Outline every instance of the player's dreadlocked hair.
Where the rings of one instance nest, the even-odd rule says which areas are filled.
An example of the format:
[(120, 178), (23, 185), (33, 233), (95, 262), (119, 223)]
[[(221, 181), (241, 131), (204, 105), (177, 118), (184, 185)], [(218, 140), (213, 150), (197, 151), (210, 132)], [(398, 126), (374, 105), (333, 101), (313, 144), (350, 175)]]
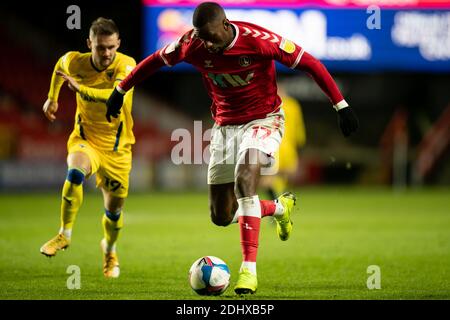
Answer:
[(96, 20), (92, 22), (90, 29), (90, 34), (94, 36), (103, 35), (107, 35), (117, 34), (119, 37), (119, 30), (115, 23), (112, 19), (108, 19), (101, 17), (100, 17), (96, 19)]
[(225, 14), (224, 10), (218, 3), (212, 2), (204, 2), (197, 6), (194, 12), (193, 17), (193, 23), (194, 27), (199, 28), (203, 27), (206, 23), (212, 22), (219, 18), (224, 18)]

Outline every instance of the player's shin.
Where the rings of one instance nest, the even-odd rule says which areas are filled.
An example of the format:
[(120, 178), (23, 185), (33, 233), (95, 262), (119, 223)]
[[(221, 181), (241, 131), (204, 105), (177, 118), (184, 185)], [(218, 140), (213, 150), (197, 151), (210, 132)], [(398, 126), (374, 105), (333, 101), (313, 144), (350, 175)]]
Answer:
[(85, 178), (85, 174), (83, 170), (78, 168), (69, 168), (67, 176), (62, 191), (61, 214), (61, 226), (60, 233), (64, 234), (66, 238), (70, 239), (73, 226), (78, 212), (83, 200), (83, 183)]
[(105, 253), (110, 252), (116, 252), (116, 243), (123, 225), (123, 214), (121, 210), (117, 212), (111, 212), (105, 209), (105, 214), (103, 215), (102, 222), (104, 233), (104, 237), (106, 246), (104, 247)]
[(241, 267), (241, 271), (245, 268), (249, 270), (252, 273), (256, 275), (256, 262), (259, 240), (259, 236), (261, 216), (261, 208), (258, 195), (248, 197), (244, 197), (237, 200), (238, 201), (240, 214), (239, 219), (241, 242), (243, 261)]

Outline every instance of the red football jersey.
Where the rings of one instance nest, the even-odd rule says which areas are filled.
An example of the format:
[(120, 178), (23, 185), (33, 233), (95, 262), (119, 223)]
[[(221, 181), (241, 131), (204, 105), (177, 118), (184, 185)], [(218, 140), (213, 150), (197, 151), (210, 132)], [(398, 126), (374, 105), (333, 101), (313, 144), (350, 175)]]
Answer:
[(256, 119), (265, 118), (266, 115), (279, 109), (281, 100), (277, 93), (275, 61), (278, 61), (288, 67), (298, 69), (309, 73), (330, 99), (336, 110), (348, 106), (331, 76), (321, 63), (295, 43), (259, 26), (245, 22), (232, 21), (232, 25), (235, 30), (235, 37), (228, 47), (221, 53), (212, 53), (207, 50), (202, 40), (194, 36), (194, 30), (190, 30), (177, 40), (157, 51), (139, 63), (133, 71), (118, 86), (121, 91), (125, 92), (164, 65), (171, 66), (183, 61), (191, 64), (201, 72), (208, 93), (212, 100), (211, 110), (213, 118), (219, 125), (242, 124)]
[(205, 47), (202, 41), (193, 36), (193, 30), (189, 31), (177, 41), (159, 50), (160, 55), (166, 65), (172, 66), (182, 61), (189, 63), (201, 72), (206, 88), (212, 100), (211, 110), (213, 118), (219, 125), (240, 124), (248, 122), (255, 119), (264, 118), (267, 114), (277, 110), (282, 102), (277, 94), (276, 73), (274, 60), (278, 61), (289, 67), (293, 68), (298, 64), (303, 52), (302, 48), (288, 40), (259, 26), (250, 23), (233, 21), (232, 25), (235, 30), (235, 37), (230, 45), (220, 54), (210, 53)]

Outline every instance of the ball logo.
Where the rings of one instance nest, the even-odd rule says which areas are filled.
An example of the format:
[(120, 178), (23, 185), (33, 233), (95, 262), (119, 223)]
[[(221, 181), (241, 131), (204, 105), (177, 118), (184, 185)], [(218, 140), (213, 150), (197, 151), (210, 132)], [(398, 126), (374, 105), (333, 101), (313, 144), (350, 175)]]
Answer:
[(251, 59), (247, 56), (240, 56), (239, 59), (239, 65), (243, 67), (248, 67), (251, 63)]

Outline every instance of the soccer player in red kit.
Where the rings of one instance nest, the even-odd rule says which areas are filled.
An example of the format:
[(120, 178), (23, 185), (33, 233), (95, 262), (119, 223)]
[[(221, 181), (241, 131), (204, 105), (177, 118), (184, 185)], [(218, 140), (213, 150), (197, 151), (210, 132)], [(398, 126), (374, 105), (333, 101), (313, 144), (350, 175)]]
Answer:
[(344, 135), (348, 136), (358, 128), (358, 120), (338, 89), (334, 81), (324, 66), (300, 46), (281, 36), (254, 24), (228, 20), (222, 7), (215, 2), (204, 2), (196, 7), (193, 17), (194, 28), (186, 33), (176, 41), (155, 52), (140, 63), (115, 89), (107, 102), (107, 119), (118, 116), (126, 92), (163, 66), (172, 66), (183, 61), (192, 65), (201, 73), (208, 93), (212, 100), (211, 112), (215, 121), (210, 146), (211, 155), (208, 171), (208, 179), (211, 219), (216, 225), (225, 226), (239, 221), (243, 259), (235, 289), (236, 294), (254, 293), (257, 288), (256, 261), (261, 217), (275, 216), (278, 235), (281, 240), (287, 240), (292, 230), (291, 213), (295, 204), (295, 196), (291, 193), (285, 193), (276, 200), (259, 200), (256, 191), (260, 175), (278, 149), (283, 135), (284, 117), (281, 100), (277, 93), (275, 61), (279, 61), (286, 66), (307, 72), (328, 96), (337, 112), (340, 127)]

